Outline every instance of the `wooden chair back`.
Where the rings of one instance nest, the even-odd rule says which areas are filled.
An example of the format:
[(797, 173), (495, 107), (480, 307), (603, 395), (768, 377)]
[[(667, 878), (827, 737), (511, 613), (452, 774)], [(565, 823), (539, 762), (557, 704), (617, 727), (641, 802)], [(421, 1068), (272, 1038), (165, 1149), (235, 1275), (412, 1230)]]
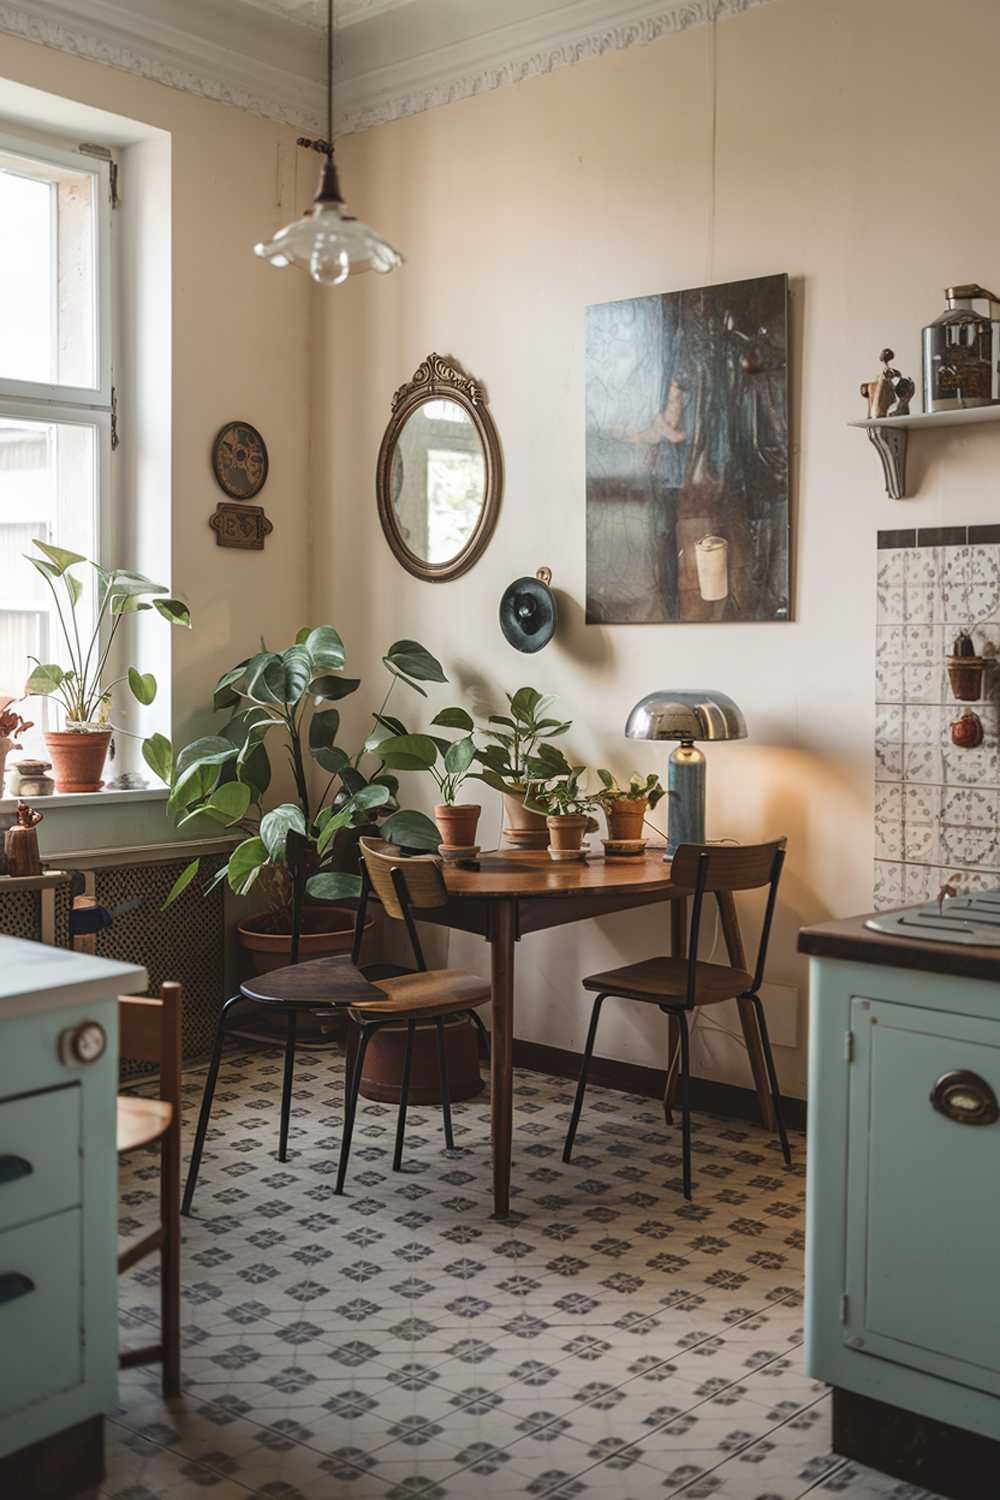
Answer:
[(697, 966), (703, 904), (706, 893), (714, 894), (724, 921), (723, 899), (737, 892), (769, 887), (749, 993), (756, 994), (762, 982), (779, 881), (785, 857), (786, 839), (782, 837), (764, 844), (743, 846), (735, 845), (680, 845), (674, 856), (671, 867), (671, 877), (677, 885), (693, 893), (690, 933), (688, 943), (687, 1005), (694, 1006), (697, 994)]
[(404, 919), (403, 901), (398, 887), (401, 878), (407, 904), (414, 910), (437, 908), (447, 904), (448, 894), (442, 873), (440, 858), (433, 855), (403, 857), (397, 847), (382, 840), (361, 838), (360, 847), (372, 888), (388, 914), (397, 919)]
[(134, 1060), (158, 1064), (160, 1078), (159, 1098), (174, 1105), (177, 1125), (179, 1129), (181, 1094), (181, 1058), (182, 990), (180, 984), (168, 982), (162, 985), (159, 997), (119, 997), (119, 1048), (121, 1056)]

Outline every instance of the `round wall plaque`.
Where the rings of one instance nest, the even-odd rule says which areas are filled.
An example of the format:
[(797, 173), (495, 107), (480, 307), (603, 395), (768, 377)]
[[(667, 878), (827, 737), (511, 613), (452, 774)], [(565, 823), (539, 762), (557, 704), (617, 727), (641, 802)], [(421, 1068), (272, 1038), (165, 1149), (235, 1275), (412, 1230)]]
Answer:
[(214, 440), (212, 451), (212, 465), (216, 480), (222, 490), (233, 499), (244, 501), (254, 498), (263, 487), (268, 475), (268, 454), (264, 440), (256, 428), (244, 421), (231, 421), (223, 426)]

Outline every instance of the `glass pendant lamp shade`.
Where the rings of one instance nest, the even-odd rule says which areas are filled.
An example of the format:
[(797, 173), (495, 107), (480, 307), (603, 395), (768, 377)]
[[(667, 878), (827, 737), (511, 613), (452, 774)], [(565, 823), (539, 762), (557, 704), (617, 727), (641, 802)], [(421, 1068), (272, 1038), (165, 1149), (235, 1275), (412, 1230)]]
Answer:
[(385, 274), (403, 264), (403, 257), (373, 229), (345, 211), (333, 156), (333, 0), (328, 0), (327, 67), (327, 137), (325, 141), (299, 139), (299, 145), (322, 151), (325, 157), (318, 190), (311, 209), (299, 219), (278, 231), (270, 241), (255, 244), (254, 253), (279, 269), (294, 265), (307, 269), (313, 280), (322, 285), (339, 285), (351, 275), (370, 270)]
[(372, 228), (347, 213), (339, 192), (336, 169), (331, 156), (324, 163), (318, 193), (310, 210), (298, 220), (277, 232), (269, 242), (256, 244), (255, 253), (279, 269), (292, 264), (305, 268), (318, 284), (339, 285), (350, 275), (370, 270), (386, 274), (402, 264), (402, 256)]

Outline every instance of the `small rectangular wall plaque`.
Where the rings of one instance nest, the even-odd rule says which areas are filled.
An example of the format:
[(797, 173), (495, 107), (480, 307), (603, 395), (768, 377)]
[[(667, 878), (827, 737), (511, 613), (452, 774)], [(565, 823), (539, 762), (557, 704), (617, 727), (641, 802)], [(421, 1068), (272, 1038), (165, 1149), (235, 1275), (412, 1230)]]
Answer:
[(272, 532), (273, 526), (262, 507), (241, 502), (219, 502), (215, 512), (210, 518), (209, 523), (216, 535), (216, 541), (219, 546), (244, 550), (262, 550), (267, 536)]

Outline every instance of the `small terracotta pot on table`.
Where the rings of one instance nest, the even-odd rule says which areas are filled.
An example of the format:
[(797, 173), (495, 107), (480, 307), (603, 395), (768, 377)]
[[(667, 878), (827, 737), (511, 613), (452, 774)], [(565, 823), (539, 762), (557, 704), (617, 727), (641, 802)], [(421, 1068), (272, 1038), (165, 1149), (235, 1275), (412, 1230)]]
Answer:
[(454, 848), (466, 849), (475, 845), (477, 824), (482, 810), (480, 804), (437, 804), (434, 809), (434, 819), (440, 833), (442, 844)]

